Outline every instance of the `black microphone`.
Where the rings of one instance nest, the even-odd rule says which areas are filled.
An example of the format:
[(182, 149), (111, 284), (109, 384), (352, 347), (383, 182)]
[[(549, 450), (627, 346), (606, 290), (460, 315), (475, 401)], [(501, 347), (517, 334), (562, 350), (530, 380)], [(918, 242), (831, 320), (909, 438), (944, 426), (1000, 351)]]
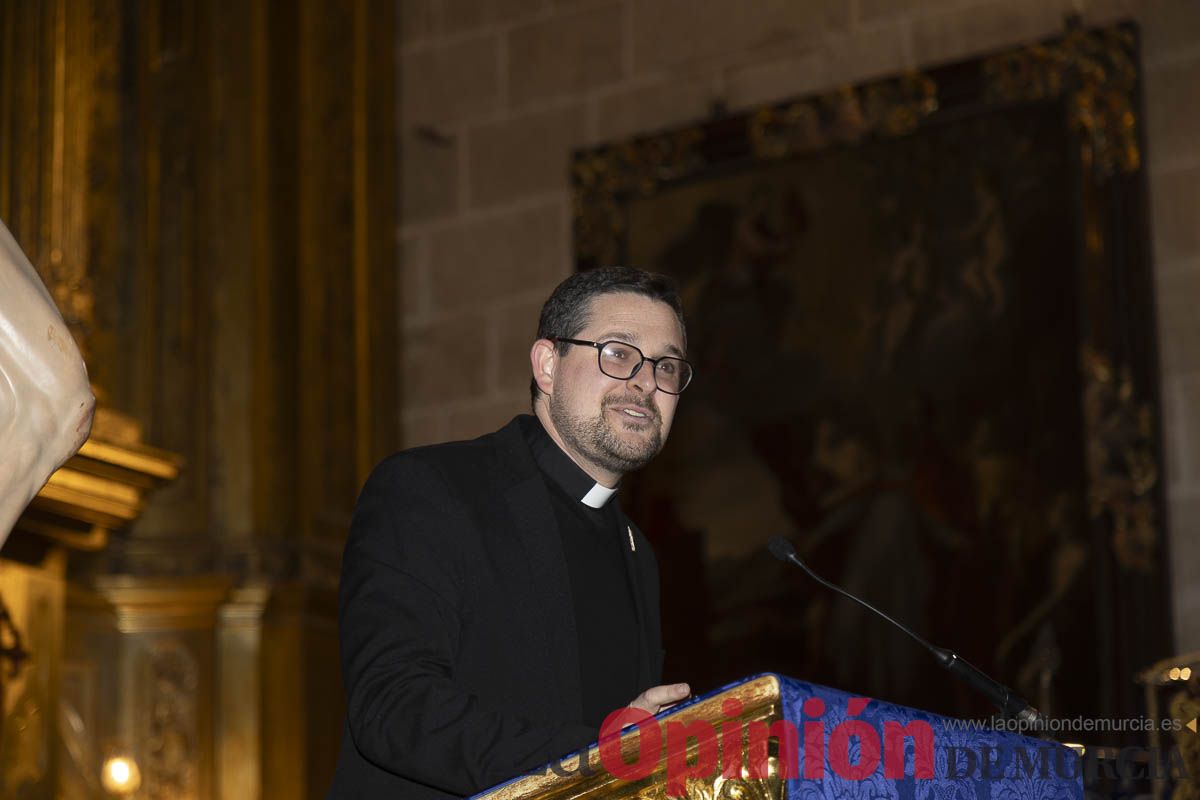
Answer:
[(1033, 730), (1044, 730), (1046, 718), (1012, 690), (996, 681), (950, 650), (935, 646), (892, 617), (867, 602), (819, 576), (801, 560), (791, 542), (782, 536), (775, 536), (768, 542), (768, 550), (778, 559), (798, 566), (817, 582), (866, 608), (889, 622), (927, 649), (939, 663), (965, 683), (988, 698), (1006, 717), (1016, 719)]

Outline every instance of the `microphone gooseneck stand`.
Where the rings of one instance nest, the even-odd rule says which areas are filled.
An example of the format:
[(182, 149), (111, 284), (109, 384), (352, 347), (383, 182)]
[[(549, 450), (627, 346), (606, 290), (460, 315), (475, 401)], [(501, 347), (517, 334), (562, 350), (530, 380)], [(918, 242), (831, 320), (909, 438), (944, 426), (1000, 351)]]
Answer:
[(884, 612), (862, 599), (816, 574), (797, 554), (792, 543), (782, 536), (776, 536), (767, 544), (771, 554), (780, 560), (799, 567), (817, 582), (851, 600), (881, 617), (916, 641), (932, 654), (938, 663), (966, 684), (983, 695), (999, 709), (1006, 719), (1015, 719), (1030, 731), (1044, 733), (1047, 726), (1045, 717), (1011, 689), (996, 681), (950, 650), (936, 646)]

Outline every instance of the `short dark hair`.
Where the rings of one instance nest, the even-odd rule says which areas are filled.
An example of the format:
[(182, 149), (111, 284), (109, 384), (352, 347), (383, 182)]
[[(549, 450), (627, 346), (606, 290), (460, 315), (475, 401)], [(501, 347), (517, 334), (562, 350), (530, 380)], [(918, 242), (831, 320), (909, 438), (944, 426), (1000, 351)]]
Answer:
[[(668, 276), (625, 266), (616, 266), (591, 269), (575, 273), (560, 283), (553, 291), (541, 309), (536, 339), (573, 338), (589, 323), (592, 301), (599, 296), (618, 293), (634, 293), (668, 305), (674, 312), (679, 322), (686, 350), (686, 329), (681, 298), (675, 280)], [(541, 391), (535, 379), (531, 378), (531, 403), (535, 403)], [(569, 345), (558, 344), (558, 353), (564, 355)]]

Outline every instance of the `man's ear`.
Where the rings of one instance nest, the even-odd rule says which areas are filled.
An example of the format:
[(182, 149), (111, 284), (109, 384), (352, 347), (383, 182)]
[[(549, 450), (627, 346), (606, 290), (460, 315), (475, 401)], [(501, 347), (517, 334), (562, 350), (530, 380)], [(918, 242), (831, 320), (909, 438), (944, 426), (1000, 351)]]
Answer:
[(533, 377), (540, 390), (547, 395), (553, 394), (554, 380), (554, 372), (557, 360), (557, 346), (548, 339), (538, 339), (532, 346), (530, 354)]

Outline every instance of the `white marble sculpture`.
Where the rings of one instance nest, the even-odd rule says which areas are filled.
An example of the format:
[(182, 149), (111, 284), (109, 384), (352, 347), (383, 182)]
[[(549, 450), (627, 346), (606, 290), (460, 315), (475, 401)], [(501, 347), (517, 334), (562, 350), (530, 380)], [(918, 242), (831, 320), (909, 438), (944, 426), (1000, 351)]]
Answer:
[(89, 435), (95, 403), (82, 357), (64, 321), (36, 271), (4, 224), (0, 221), (0, 547), (4, 543), (18, 517), (56, 469), (77, 452)]

